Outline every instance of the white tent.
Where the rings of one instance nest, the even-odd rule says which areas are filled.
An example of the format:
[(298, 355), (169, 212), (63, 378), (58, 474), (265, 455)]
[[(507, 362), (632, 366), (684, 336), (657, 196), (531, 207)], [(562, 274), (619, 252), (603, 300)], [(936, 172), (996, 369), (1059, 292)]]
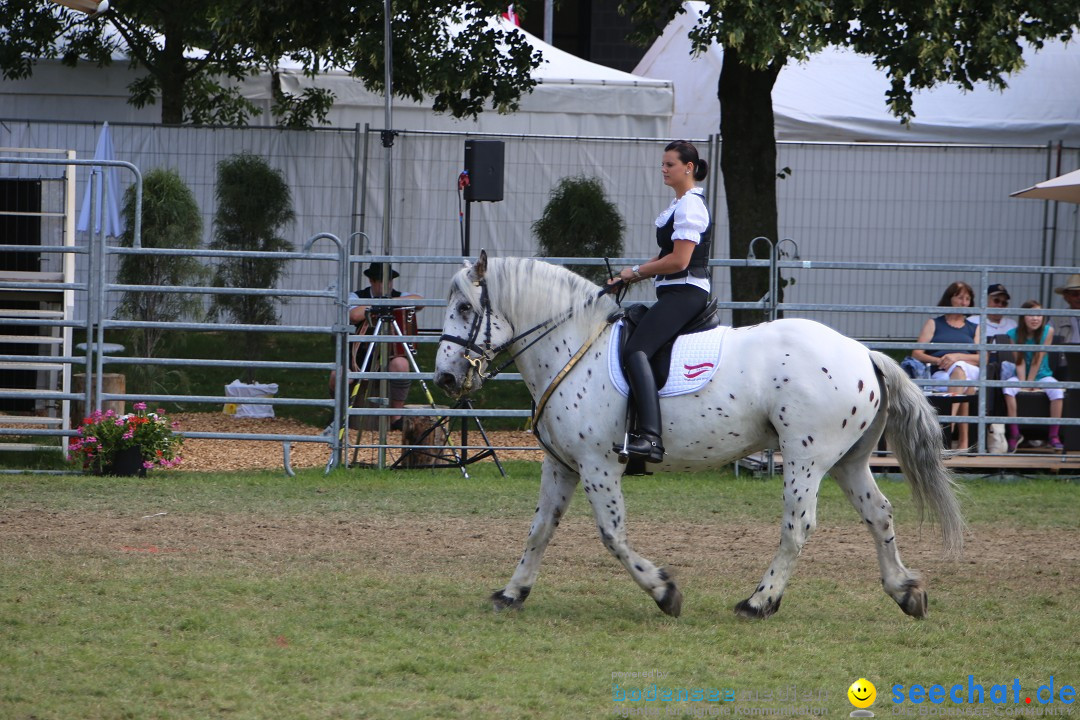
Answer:
[[(633, 137), (667, 137), (675, 95), (670, 81), (645, 78), (591, 63), (555, 48), (500, 18), (503, 29), (517, 29), (543, 55), (544, 61), (534, 74), (538, 84), (532, 93), (524, 96), (516, 113), (501, 116), (490, 109), (474, 120), (456, 120), (452, 116), (434, 113), (429, 106), (395, 98), (393, 123), (396, 129), (458, 131), (481, 133)], [(83, 119), (115, 122), (159, 122), (161, 109), (155, 105), (137, 109), (127, 103), (127, 84), (146, 71), (133, 72), (121, 56), (111, 66), (101, 69), (84, 62), (71, 69), (51, 60), (38, 61), (32, 78), (18, 81), (0, 81), (0, 117), (12, 119), (58, 120)], [(351, 127), (367, 123), (376, 128), (384, 127), (384, 96), (366, 91), (361, 83), (342, 72), (326, 72), (313, 79), (304, 76), (296, 65), (284, 65), (278, 71), (283, 92), (300, 95), (308, 86), (333, 90), (337, 100), (327, 119), (332, 127)], [(242, 94), (265, 111), (250, 122), (255, 125), (273, 125), (269, 110), (273, 100), (270, 74), (249, 78), (241, 87)]]
[[(968, 93), (952, 85), (914, 93), (913, 107), (916, 117), (905, 127), (886, 108), (887, 76), (873, 66), (871, 59), (840, 48), (829, 48), (801, 64), (791, 63), (780, 72), (772, 93), (777, 140), (916, 142), (939, 142), (1014, 145), (1034, 145), (1061, 140), (1068, 144), (1080, 143), (1080, 94), (1074, 90), (1080, 83), (1080, 44), (1047, 43), (1041, 51), (1025, 51), (1026, 68), (1007, 78), (1008, 88), (1003, 91), (992, 90), (983, 85)], [(705, 3), (694, 1), (684, 3), (685, 13), (676, 16), (633, 71), (635, 75), (674, 81), (675, 103), (671, 136), (702, 138), (719, 131), (719, 105), (717, 89), (724, 51), (715, 43), (698, 57), (692, 57), (688, 35)]]
[[(664, 137), (667, 133), (674, 104), (674, 92), (671, 80), (645, 78), (589, 62), (551, 46), (502, 18), (490, 20), (505, 30), (517, 30), (543, 57), (543, 63), (533, 72), (538, 84), (531, 93), (522, 97), (519, 112), (502, 116), (488, 109), (475, 120), (457, 120), (451, 116), (434, 113), (425, 105), (397, 98), (393, 101), (394, 127), (418, 131), (460, 131), (484, 133), (578, 135), (626, 137)], [(330, 89), (337, 98), (328, 118), (332, 126), (345, 127), (366, 123), (378, 128), (385, 126), (383, 95), (370, 92), (359, 82), (340, 70), (322, 73), (314, 78), (306, 77), (297, 66), (286, 65), (278, 69), (281, 88), (285, 93), (298, 96), (311, 87)], [(245, 84), (244, 96), (269, 110), (272, 100), (270, 78), (264, 75)]]

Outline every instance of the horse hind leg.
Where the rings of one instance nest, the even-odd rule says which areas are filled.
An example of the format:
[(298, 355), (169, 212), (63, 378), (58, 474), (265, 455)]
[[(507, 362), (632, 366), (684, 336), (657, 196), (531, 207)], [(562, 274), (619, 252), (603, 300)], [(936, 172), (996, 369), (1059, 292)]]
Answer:
[(881, 573), (881, 579), (884, 590), (900, 607), (904, 613), (916, 618), (926, 617), (928, 610), (928, 597), (925, 584), (919, 573), (906, 568), (901, 561), (897, 545), (891, 504), (880, 490), (870, 470), (867, 457), (844, 459), (832, 469), (831, 473), (845, 492), (874, 539)]
[(736, 614), (749, 619), (762, 619), (770, 617), (779, 609), (782, 597), (803, 547), (816, 527), (816, 506), (822, 471), (819, 467), (820, 461), (813, 456), (792, 456), (782, 449), (784, 460), (784, 512), (781, 523), (781, 538), (779, 548), (754, 593), (735, 607)]
[(546, 458), (543, 463), (540, 496), (523, 553), (509, 583), (503, 588), (494, 592), (490, 597), (496, 611), (521, 608), (538, 576), (543, 555), (572, 497), (579, 478), (554, 460)]

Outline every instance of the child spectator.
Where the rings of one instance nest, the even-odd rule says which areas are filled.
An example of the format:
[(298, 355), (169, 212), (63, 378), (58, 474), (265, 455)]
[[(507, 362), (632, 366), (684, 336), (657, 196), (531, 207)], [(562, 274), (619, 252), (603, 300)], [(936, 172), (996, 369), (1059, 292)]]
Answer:
[[(1045, 315), (1030, 314), (1021, 316), (1018, 327), (1008, 333), (1010, 340), (1016, 344), (1050, 345), (1055, 331), (1048, 323)], [(1044, 350), (1018, 353), (1014, 382), (1030, 381), (1051, 383), (1056, 382), (1049, 365), (1048, 353)], [(1062, 415), (1064, 392), (1063, 388), (1024, 388), (1009, 386), (1003, 388), (1008, 417), (1017, 417), (1016, 393), (1023, 391), (1045, 392), (1050, 400), (1050, 418), (1060, 419)], [(1012, 423), (1008, 426), (1007, 446), (1009, 452), (1014, 452), (1022, 439), (1018, 424)], [(1050, 425), (1048, 432), (1048, 445), (1055, 450), (1063, 450), (1063, 445), (1059, 437), (1060, 425)], [(1041, 304), (1033, 299), (1023, 303), (1021, 307), (1027, 309), (1042, 309)]]

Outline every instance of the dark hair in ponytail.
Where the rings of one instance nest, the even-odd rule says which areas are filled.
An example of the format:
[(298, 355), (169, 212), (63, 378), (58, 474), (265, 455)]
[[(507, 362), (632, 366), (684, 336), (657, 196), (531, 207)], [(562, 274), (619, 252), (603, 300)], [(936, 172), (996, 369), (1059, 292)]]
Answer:
[(694, 168), (693, 174), (695, 181), (702, 181), (708, 176), (708, 166), (707, 162), (699, 157), (698, 150), (691, 142), (683, 140), (677, 140), (668, 144), (665, 148), (665, 152), (670, 151), (676, 151), (684, 164), (693, 164)]

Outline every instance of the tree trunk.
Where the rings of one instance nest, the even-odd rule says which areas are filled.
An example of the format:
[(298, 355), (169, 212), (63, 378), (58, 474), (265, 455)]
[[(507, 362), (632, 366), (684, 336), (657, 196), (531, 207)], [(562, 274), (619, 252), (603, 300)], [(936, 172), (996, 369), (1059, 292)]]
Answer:
[(184, 120), (184, 91), (187, 69), (183, 51), (183, 40), (182, 27), (171, 21), (165, 24), (165, 46), (160, 58), (159, 84), (161, 92), (161, 102), (162, 112), (161, 121), (163, 125), (181, 125)]
[[(737, 51), (725, 49), (719, 84), (721, 147), (720, 162), (728, 210), (730, 258), (736, 259), (746, 258), (754, 237), (763, 236), (775, 244), (778, 240), (776, 185), (776, 150), (771, 92), (781, 64), (766, 70), (755, 70), (741, 63)], [(767, 294), (769, 286), (768, 268), (731, 268), (732, 300), (738, 302), (758, 302)], [(755, 324), (767, 318), (758, 310), (734, 310), (732, 319), (735, 326)], [(755, 250), (759, 258), (764, 254), (765, 243), (759, 243)]]

